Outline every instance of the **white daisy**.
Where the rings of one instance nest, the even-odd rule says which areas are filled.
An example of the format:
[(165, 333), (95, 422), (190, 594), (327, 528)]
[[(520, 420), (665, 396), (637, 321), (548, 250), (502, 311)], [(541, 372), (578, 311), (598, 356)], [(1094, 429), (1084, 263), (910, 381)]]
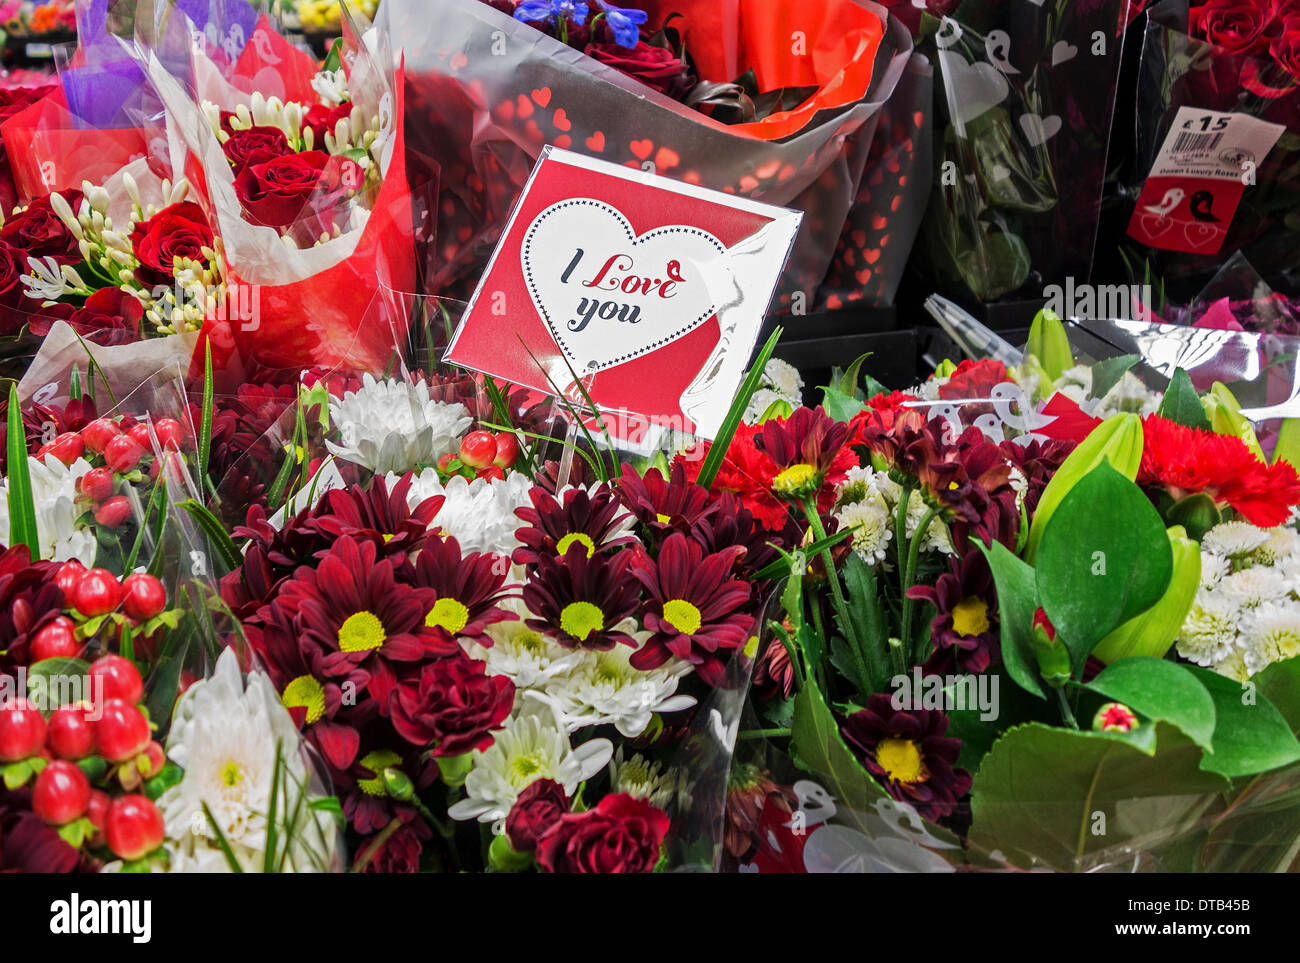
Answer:
[(1266, 602), (1280, 600), (1288, 594), (1289, 589), (1281, 572), (1273, 568), (1265, 566), (1254, 566), (1225, 576), (1214, 591), (1222, 594), (1240, 608), (1247, 609), (1256, 607)]
[[(622, 735), (633, 739), (646, 729), (655, 713), (666, 713), (683, 710), (697, 704), (693, 696), (676, 694), (679, 680), (694, 668), (688, 663), (673, 658), (657, 669), (641, 670), (630, 666), (630, 659), (636, 650), (627, 646), (619, 645), (607, 651), (582, 650), (582, 660), (565, 675), (554, 677), (546, 686), (546, 693), (555, 703), (569, 731), (596, 725), (613, 724)], [(633, 632), (635, 626), (629, 621), (618, 627), (621, 631)], [(632, 633), (642, 643), (649, 633)]]
[(1216, 593), (1201, 591), (1194, 602), (1180, 632), (1177, 644), (1179, 654), (1198, 665), (1207, 666), (1213, 665), (1225, 659), (1235, 646), (1239, 613), (1238, 608), (1228, 599), (1219, 597)]
[(1241, 627), (1241, 639), (1247, 671), (1253, 675), (1272, 663), (1287, 660), (1300, 654), (1300, 604), (1292, 603), (1269, 602), (1262, 605), (1245, 618)]
[[(27, 457), (36, 521), (40, 558), (49, 561), (67, 561), (75, 558), (88, 567), (93, 566), (98, 546), (93, 528), (80, 526), (77, 519), (84, 513), (84, 508), (76, 505), (76, 483), (92, 466), (80, 457), (70, 466), (65, 465), (52, 454), (47, 454), (43, 462), (33, 457)], [(0, 486), (0, 543), (8, 543), (10, 534), (10, 521), (8, 500), (9, 480), (5, 478)]]
[(1269, 534), (1265, 531), (1244, 521), (1228, 521), (1215, 526), (1207, 532), (1202, 540), (1202, 549), (1234, 559), (1255, 551), (1268, 542)]
[(878, 501), (867, 499), (849, 504), (835, 514), (840, 530), (853, 529), (851, 540), (852, 548), (863, 561), (871, 565), (884, 561), (893, 533), (889, 512), (882, 499)]
[(660, 809), (665, 809), (672, 800), (679, 780), (677, 772), (671, 768), (666, 772), (660, 763), (651, 761), (638, 754), (633, 754), (629, 759), (624, 760), (624, 747), (620, 746), (611, 765), (611, 788), (614, 793), (625, 793), (635, 798), (644, 799)]
[(464, 783), (467, 797), (447, 809), (451, 818), (492, 823), (504, 820), (521, 791), (537, 779), (549, 778), (562, 784), (571, 799), (581, 784), (604, 769), (612, 757), (613, 747), (608, 739), (591, 739), (574, 748), (553, 704), (534, 693), (528, 693), (522, 705), (495, 736), (494, 743), (487, 750), (474, 752), (473, 766)]
[(211, 678), (193, 684), (178, 701), (167, 741), (166, 754), (185, 771), (181, 781), (164, 792), (157, 802), (166, 824), (166, 844), (172, 872), (222, 872), (230, 869), (203, 805), (246, 872), (262, 868), (278, 745), (281, 765), (276, 809), (282, 819), (300, 807), (294, 826), (279, 824), (277, 836), (289, 842), (283, 866), (294, 872), (325, 871), (332, 866), (337, 832), (328, 814), (297, 805), (302, 796), (321, 798), (324, 794), (313, 782), (300, 754), (299, 733), (266, 675), (257, 671), (242, 679), (234, 649), (225, 649)]
[[(408, 503), (412, 508), (431, 496), (442, 495), (447, 498), (430, 525), (457, 540), (464, 552), (494, 553), (509, 556), (520, 544), (515, 537), (516, 530), (523, 525), (515, 514), (515, 509), (530, 505), (529, 494), (534, 485), (525, 474), (510, 472), (501, 480), (476, 479), (468, 480), (461, 476), (454, 476), (444, 484), (435, 469), (429, 467), (415, 476), (408, 494)], [(396, 474), (388, 477), (390, 487), (398, 480)]]
[(366, 373), (361, 390), (346, 393), (342, 400), (330, 398), (330, 416), (337, 426), (341, 444), (326, 441), (330, 452), (379, 474), (394, 472), (399, 474), (436, 463), (442, 454), (458, 451), (460, 438), (470, 427), (472, 419), (463, 405), (443, 403), (431, 398), (428, 384), (395, 379), (378, 381)]

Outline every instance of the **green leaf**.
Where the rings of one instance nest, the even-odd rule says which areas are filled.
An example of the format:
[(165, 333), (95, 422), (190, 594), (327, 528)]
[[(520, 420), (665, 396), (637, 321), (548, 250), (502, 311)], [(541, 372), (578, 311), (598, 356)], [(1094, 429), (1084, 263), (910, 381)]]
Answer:
[(1294, 733), (1300, 735), (1300, 656), (1271, 664), (1255, 675), (1252, 680), (1259, 690), (1282, 715)]
[(40, 559), (40, 545), (35, 513), (30, 473), (26, 445), (26, 438), (16, 382), (10, 388), (7, 424), (8, 505), (10, 529), (7, 535), (9, 546), (27, 545), (33, 561)]
[(184, 773), (180, 766), (168, 759), (161, 771), (154, 777), (144, 782), (143, 786), (145, 794), (150, 800), (155, 801), (169, 788), (177, 784), (182, 780)]
[(1141, 358), (1135, 354), (1127, 354), (1096, 363), (1092, 368), (1092, 386), (1091, 395), (1096, 398), (1103, 398)]
[(972, 852), (998, 852), (1014, 866), (1079, 871), (1114, 862), (1131, 862), (1134, 843), (1148, 850), (1192, 827), (1228, 786), (1222, 778), (1199, 768), (1203, 750), (1176, 729), (1158, 722), (1153, 756), (1127, 740), (1102, 733), (1082, 732), (1033, 723), (1011, 729), (998, 740), (983, 761), (972, 788)]
[[(782, 552), (783, 557), (770, 563), (762, 569), (750, 576), (749, 581), (754, 582), (760, 582), (779, 577), (790, 572), (791, 564), (789, 557)], [(824, 539), (820, 539), (803, 546), (801, 550), (810, 558), (825, 549), (831, 548), (850, 538), (853, 533), (852, 529), (845, 529), (828, 536)]]
[(863, 364), (874, 352), (865, 352), (852, 362), (847, 369), (842, 370), (835, 365), (832, 369), (831, 383), (823, 390), (833, 390), (837, 393), (851, 397), (860, 401), (862, 397), (859, 382)]
[(210, 339), (204, 339), (204, 374), (200, 428), (198, 443), (198, 468), (200, 491), (206, 492), (211, 483), (208, 477), (208, 469), (211, 445), (212, 424), (214, 415), (214, 382)]
[(196, 521), (228, 569), (232, 571), (240, 566), (242, 557), (235, 543), (222, 524), (206, 507), (190, 499), (180, 503), (180, 507), (189, 513)]
[(828, 387), (823, 390), (823, 400), (822, 405), (828, 416), (838, 421), (848, 421), (863, 410), (863, 402), (832, 387)]
[(1032, 635), (1032, 624), (1037, 605), (1037, 593), (1034, 569), (996, 541), (990, 549), (977, 542), (987, 559), (995, 581), (998, 595), (1002, 658), (1008, 674), (1020, 687), (1042, 699), (1046, 698), (1040, 679)]
[(1175, 726), (1202, 748), (1210, 749), (1216, 718), (1214, 700), (1197, 678), (1182, 665), (1160, 658), (1144, 656), (1120, 659), (1082, 687), (1108, 699), (1122, 703), (1150, 721), (1166, 721)]
[(1260, 695), (1255, 686), (1245, 685), (1207, 669), (1188, 667), (1208, 690), (1215, 704), (1216, 723), (1212, 741), (1213, 753), (1205, 756), (1202, 769), (1233, 779), (1262, 773), (1300, 760), (1300, 744), (1287, 721), (1275, 706)]
[(1177, 367), (1157, 413), (1161, 416), (1187, 427), (1211, 430), (1211, 426), (1198, 395), (1187, 372)]
[(33, 769), (28, 761), (19, 761), (0, 767), (0, 778), (7, 789), (14, 790), (24, 785), (33, 774)]
[[(850, 552), (842, 568), (848, 614), (853, 623), (854, 634), (862, 643), (863, 650), (861, 654), (868, 674), (861, 691), (863, 697), (883, 691), (890, 676), (890, 656), (888, 648), (888, 625), (883, 606), (883, 596), (878, 587), (875, 572), (854, 552)], [(845, 673), (846, 677), (853, 678), (856, 673)]]
[(206, 801), (201, 800), (201, 806), (209, 826), (215, 837), (218, 847), (222, 852), (232, 873), (243, 873), (243, 868), (231, 848), (224, 834), (212, 813)]
[(841, 737), (836, 720), (817, 685), (810, 679), (796, 696), (791, 740), (792, 748), (801, 767), (815, 775), (840, 806), (839, 815), (851, 815), (844, 810), (866, 813), (875, 801), (888, 795), (851, 753)]
[(327, 55), (322, 65), (322, 71), (338, 71), (342, 65), (342, 55), (343, 39), (340, 37), (334, 39), (331, 44)]
[(721, 467), (730, 444), (753, 395), (761, 381), (766, 366), (783, 331), (779, 325), (764, 345), (744, 381), (715, 438), (710, 445), (697, 479), (698, 484), (710, 489)]
[(1169, 538), (1163, 521), (1141, 489), (1104, 461), (1081, 479), (1065, 496), (1045, 528), (1036, 559), (1036, 579), (1039, 602), (1070, 652), (1076, 675), (1097, 643), (1117, 626), (1154, 605), (1164, 594), (1171, 579), (1173, 560)]

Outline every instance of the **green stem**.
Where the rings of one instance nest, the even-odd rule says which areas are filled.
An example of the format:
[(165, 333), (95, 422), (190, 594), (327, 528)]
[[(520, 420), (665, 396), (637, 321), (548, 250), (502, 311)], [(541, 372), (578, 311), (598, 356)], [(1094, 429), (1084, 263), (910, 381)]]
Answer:
[(395, 816), (361, 853), (351, 869), (352, 873), (361, 873), (393, 833), (403, 825), (400, 819)]
[(774, 738), (789, 737), (792, 733), (791, 728), (769, 728), (765, 729), (746, 730), (739, 732), (737, 738), (741, 740), (747, 739)]
[[(818, 553), (822, 560), (835, 611), (842, 631), (848, 641), (858, 676), (859, 688), (863, 696), (870, 695), (870, 677), (862, 651), (862, 642), (857, 635), (856, 627), (849, 616), (848, 608), (830, 550), (824, 548)], [(801, 506), (807, 518), (816, 541), (823, 541), (827, 538), (817, 507), (811, 498), (801, 500)]]
[(1057, 695), (1059, 707), (1061, 711), (1063, 719), (1071, 728), (1078, 730), (1079, 727), (1071, 707), (1063, 689), (1058, 687), (1055, 691)]
[[(912, 624), (916, 605), (914, 600), (908, 596), (908, 592), (915, 583), (920, 550), (925, 534), (939, 512), (931, 507), (923, 517), (909, 545), (905, 572), (903, 578), (902, 617), (902, 642), (911, 651), (912, 643)], [(913, 652), (915, 658), (920, 654)]]

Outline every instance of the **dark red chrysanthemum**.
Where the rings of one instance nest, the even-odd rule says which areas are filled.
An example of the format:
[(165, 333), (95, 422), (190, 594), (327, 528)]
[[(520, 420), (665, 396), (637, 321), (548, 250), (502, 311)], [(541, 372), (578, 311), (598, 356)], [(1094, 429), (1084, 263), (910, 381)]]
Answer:
[(32, 562), (29, 549), (24, 544), (0, 551), (0, 669), (27, 665), (31, 662), (29, 650), (30, 641), (39, 630), (61, 614), (65, 603), (64, 593), (53, 581), (59, 565), (44, 561)]
[(411, 584), (436, 592), (436, 600), (424, 619), (426, 627), (445, 634), (449, 640), (456, 637), (473, 640), (487, 647), (492, 646), (492, 638), (485, 632), (488, 625), (519, 618), (498, 605), (506, 596), (504, 586), (508, 569), (503, 556), (474, 553), (463, 556), (458, 541), (452, 537), (428, 539), (416, 562)]
[[(787, 546), (793, 544), (801, 537), (801, 533), (788, 514), (786, 529), (779, 534), (763, 528), (752, 513), (730, 492), (721, 492), (715, 499), (716, 511), (698, 521), (690, 535), (709, 555), (735, 548), (743, 549), (735, 558), (735, 577), (753, 581), (753, 575), (777, 559), (778, 554), (773, 545)], [(756, 598), (768, 582), (755, 582), (754, 589)]]
[(693, 664), (705, 684), (718, 685), (723, 677), (727, 658), (746, 644), (754, 627), (754, 615), (747, 609), (751, 598), (751, 585), (731, 576), (738, 548), (706, 556), (700, 544), (677, 532), (666, 540), (656, 560), (642, 553), (632, 560), (632, 573), (646, 591), (642, 619), (651, 636), (631, 658), (632, 666), (645, 670), (656, 668), (674, 657)]
[(513, 562), (523, 565), (535, 565), (541, 557), (560, 557), (565, 555), (573, 545), (581, 545), (588, 556), (635, 542), (635, 538), (624, 531), (630, 517), (612, 491), (602, 485), (591, 493), (582, 488), (570, 488), (560, 499), (536, 486), (528, 493), (533, 506), (516, 509), (516, 515), (527, 524), (516, 531), (516, 536), (522, 544), (513, 554)]
[(698, 524), (716, 511), (716, 505), (712, 503), (707, 489), (689, 480), (684, 465), (679, 461), (671, 468), (669, 478), (665, 479), (658, 469), (650, 469), (643, 478), (629, 465), (624, 465), (623, 475), (617, 482), (617, 492), (623, 503), (646, 529), (658, 539), (674, 531), (691, 532)]
[(311, 524), (320, 531), (334, 537), (348, 536), (368, 539), (377, 544), (385, 557), (419, 551), (429, 533), (429, 526), (445, 501), (445, 496), (434, 496), (421, 502), (413, 510), (408, 503), (408, 495), (414, 475), (408, 472), (389, 490), (384, 478), (376, 475), (367, 489), (357, 486), (332, 490), (325, 495), (320, 506), (311, 514)]
[(844, 480), (849, 469), (857, 466), (857, 458), (847, 446), (850, 430), (848, 424), (833, 420), (819, 407), (796, 409), (787, 419), (773, 418), (764, 422), (754, 440), (755, 445), (771, 459), (778, 472), (772, 482), (773, 489), (779, 496), (795, 500), (826, 493)]
[(866, 708), (853, 713), (842, 721), (840, 731), (848, 747), (894, 798), (910, 803), (924, 819), (939, 820), (952, 814), (961, 798), (969, 791), (972, 781), (970, 773), (955, 766), (961, 747), (961, 740), (945, 737), (949, 722), (946, 714), (937, 710), (915, 710), (895, 709), (890, 695), (877, 694), (870, 697)]
[(618, 552), (611, 556), (598, 553), (589, 557), (583, 544), (573, 543), (563, 558), (541, 555), (523, 591), (524, 604), (535, 617), (527, 620), (527, 626), (548, 634), (565, 647), (607, 650), (620, 643), (635, 647), (635, 639), (617, 626), (636, 614), (639, 600), (636, 581), (627, 571), (633, 552)]
[(1194, 493), (1208, 494), (1220, 507), (1230, 506), (1252, 524), (1267, 528), (1283, 524), (1290, 515), (1291, 508), (1300, 502), (1300, 477), (1292, 465), (1284, 461), (1269, 465), (1257, 458), (1241, 439), (1181, 425), (1157, 415), (1151, 415), (1144, 419), (1144, 450), (1138, 477), (1139, 485), (1164, 487), (1176, 500)]
[(430, 750), (434, 757), (452, 757), (487, 748), (494, 742), (493, 731), (499, 729), (514, 706), (515, 684), (505, 675), (489, 676), (483, 663), (473, 659), (458, 650), (458, 655), (423, 665), (418, 676), (400, 683), (391, 698), (390, 708), (393, 727), (400, 736), (418, 748)]
[(928, 673), (945, 674), (955, 671), (980, 673), (998, 661), (1000, 651), (996, 594), (991, 572), (983, 553), (973, 548), (965, 556), (951, 560), (951, 570), (939, 577), (934, 586), (918, 585), (909, 590), (908, 597), (929, 602), (937, 611), (931, 622), (931, 640), (936, 648), (924, 667)]

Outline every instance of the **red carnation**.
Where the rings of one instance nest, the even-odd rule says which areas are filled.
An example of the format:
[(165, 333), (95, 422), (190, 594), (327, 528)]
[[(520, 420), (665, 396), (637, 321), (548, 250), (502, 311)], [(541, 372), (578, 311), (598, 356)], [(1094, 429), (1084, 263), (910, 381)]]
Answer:
[(517, 852), (533, 852), (544, 835), (559, 822), (564, 815), (570, 812), (570, 801), (562, 785), (554, 780), (542, 778), (530, 783), (517, 797), (506, 819), (505, 830), (511, 845)]
[(513, 708), (515, 686), (507, 676), (488, 676), (484, 664), (463, 655), (426, 663), (416, 679), (401, 682), (392, 696), (390, 706), (393, 725), (398, 734), (417, 747), (432, 746), (433, 756), (452, 757), (488, 748), (494, 740), (492, 732), (500, 727)]
[(605, 796), (594, 809), (580, 813), (568, 813), (542, 838), (537, 847), (537, 862), (544, 871), (552, 873), (648, 873), (653, 871), (659, 860), (661, 847), (670, 827), (670, 820), (664, 812), (646, 801), (626, 794)]

